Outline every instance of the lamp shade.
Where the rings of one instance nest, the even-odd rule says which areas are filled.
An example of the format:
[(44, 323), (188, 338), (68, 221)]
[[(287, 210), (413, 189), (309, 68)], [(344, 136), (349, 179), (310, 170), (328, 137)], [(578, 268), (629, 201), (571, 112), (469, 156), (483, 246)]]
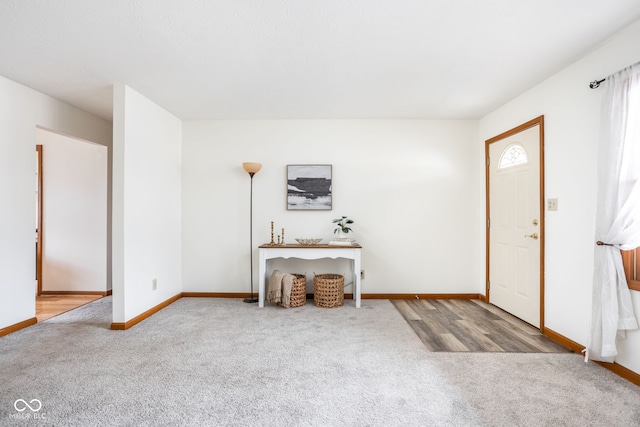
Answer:
[(254, 174), (260, 171), (262, 166), (262, 164), (253, 162), (244, 162), (243, 165), (244, 170), (249, 173), (254, 173)]

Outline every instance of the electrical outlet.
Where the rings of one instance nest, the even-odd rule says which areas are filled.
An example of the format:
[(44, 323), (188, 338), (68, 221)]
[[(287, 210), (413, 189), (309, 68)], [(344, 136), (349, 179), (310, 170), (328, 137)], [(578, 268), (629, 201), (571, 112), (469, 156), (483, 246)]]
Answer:
[(361, 275), (361, 280), (364, 280), (365, 278), (365, 271), (363, 270), (362, 269), (360, 273)]
[(152, 290), (157, 290), (157, 280), (155, 277), (152, 281)]

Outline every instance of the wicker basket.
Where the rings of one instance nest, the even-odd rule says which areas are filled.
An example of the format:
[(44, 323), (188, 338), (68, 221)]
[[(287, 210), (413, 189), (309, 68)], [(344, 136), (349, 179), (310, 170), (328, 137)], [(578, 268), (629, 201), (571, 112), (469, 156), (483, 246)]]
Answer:
[[(293, 280), (292, 285), (290, 299), (289, 304), (289, 308), (293, 308), (302, 306), (306, 304), (306, 275), (292, 273), (297, 278)], [(277, 304), (282, 307), (284, 307), (283, 302), (278, 302)]]
[(314, 305), (325, 308), (332, 308), (342, 306), (344, 302), (344, 276), (336, 274), (319, 274), (314, 276)]

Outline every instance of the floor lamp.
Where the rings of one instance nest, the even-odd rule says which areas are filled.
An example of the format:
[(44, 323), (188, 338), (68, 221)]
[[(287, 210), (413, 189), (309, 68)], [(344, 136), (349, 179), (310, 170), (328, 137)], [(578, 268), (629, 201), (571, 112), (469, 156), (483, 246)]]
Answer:
[(244, 299), (244, 303), (254, 303), (258, 302), (258, 298), (254, 296), (253, 289), (253, 261), (252, 222), (252, 196), (253, 178), (256, 173), (260, 171), (262, 166), (260, 163), (250, 162), (244, 162), (243, 165), (244, 170), (249, 173), (250, 178), (251, 182), (250, 191), (250, 260), (251, 282), (251, 292), (250, 297)]

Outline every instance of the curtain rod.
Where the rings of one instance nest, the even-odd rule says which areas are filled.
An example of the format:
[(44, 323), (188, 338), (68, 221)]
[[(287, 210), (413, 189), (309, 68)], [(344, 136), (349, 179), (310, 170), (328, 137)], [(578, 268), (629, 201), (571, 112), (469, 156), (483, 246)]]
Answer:
[[(604, 78), (599, 80), (595, 80), (589, 83), (589, 87), (592, 89), (595, 89), (599, 87), (601, 83), (605, 81), (608, 77), (606, 77)], [(633, 64), (626, 68), (625, 69), (636, 66), (640, 66), (640, 62), (636, 62), (638, 63)]]

